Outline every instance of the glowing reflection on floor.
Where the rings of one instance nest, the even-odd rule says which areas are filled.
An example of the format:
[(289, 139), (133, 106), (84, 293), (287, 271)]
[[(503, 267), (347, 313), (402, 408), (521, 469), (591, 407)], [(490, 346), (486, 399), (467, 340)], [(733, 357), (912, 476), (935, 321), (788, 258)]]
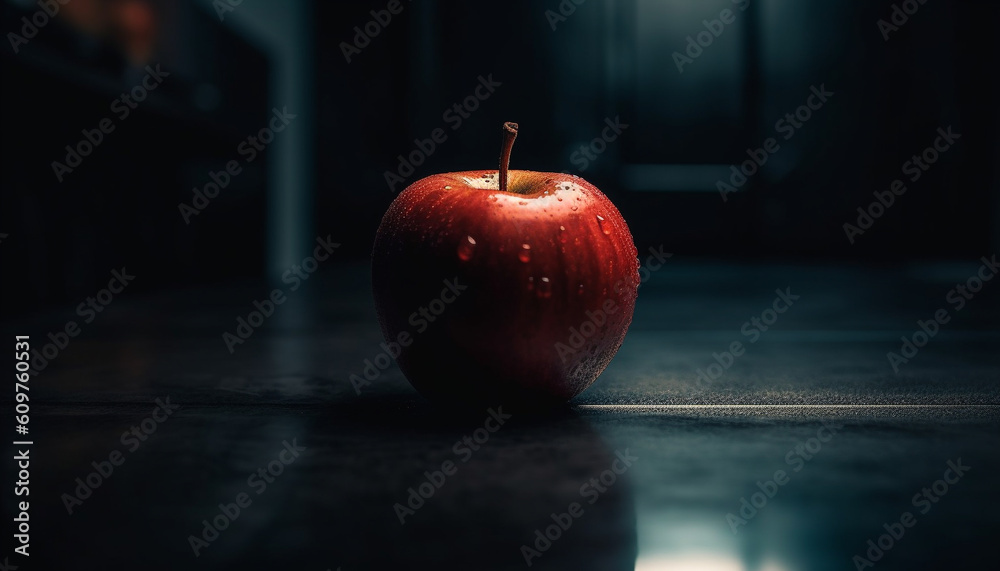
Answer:
[(688, 554), (669, 554), (646, 557), (641, 556), (636, 560), (635, 571), (788, 571), (783, 567), (774, 563), (768, 563), (751, 570), (736, 558), (707, 553), (692, 553)]

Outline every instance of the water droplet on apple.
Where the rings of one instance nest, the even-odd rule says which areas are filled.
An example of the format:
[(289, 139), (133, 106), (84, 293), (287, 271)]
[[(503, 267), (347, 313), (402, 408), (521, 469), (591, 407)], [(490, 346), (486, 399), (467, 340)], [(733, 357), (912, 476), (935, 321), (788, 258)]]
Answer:
[(598, 215), (596, 217), (599, 227), (603, 233), (603, 234), (608, 235), (610, 234), (610, 228), (606, 227), (606, 221), (602, 216)]
[(579, 284), (578, 285), (578, 295), (582, 295), (584, 292), (584, 285), (585, 284), (581, 283)]
[(574, 204), (571, 208), (572, 211), (574, 211), (578, 210), (578, 207), (575, 205)]
[(527, 287), (528, 291), (532, 291), (534, 288), (534, 277), (529, 277), (528, 280), (528, 285)]
[(459, 258), (463, 261), (467, 261), (472, 258), (476, 247), (476, 242), (473, 237), (467, 236), (466, 238), (460, 241), (457, 252)]
[(563, 201), (563, 198), (561, 196), (557, 196), (557, 200), (559, 201)]
[(530, 250), (531, 248), (529, 244), (525, 243), (521, 245), (521, 251), (519, 252), (518, 257), (521, 262), (526, 263), (530, 261)]
[(542, 277), (539, 284), (538, 291), (538, 296), (542, 298), (550, 298), (552, 294), (551, 287), (551, 283), (549, 277)]
[(446, 190), (450, 190), (452, 187), (449, 185), (447, 185), (443, 188)]

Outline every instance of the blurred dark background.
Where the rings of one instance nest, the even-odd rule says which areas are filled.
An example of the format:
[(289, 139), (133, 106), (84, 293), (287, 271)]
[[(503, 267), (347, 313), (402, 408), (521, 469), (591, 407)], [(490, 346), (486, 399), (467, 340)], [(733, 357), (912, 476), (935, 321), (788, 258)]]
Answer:
[[(109, 270), (123, 266), (142, 277), (129, 290), (151, 290), (278, 275), (310, 253), (315, 236), (329, 236), (343, 245), (327, 268), (366, 259), (381, 215), (406, 183), (443, 171), (496, 168), (501, 122), (520, 122), (512, 168), (579, 173), (607, 193), (627, 218), (640, 251), (660, 244), (675, 254), (732, 260), (769, 259), (888, 264), (927, 260), (973, 260), (1000, 248), (1000, 114), (992, 75), (1000, 68), (999, 4), (989, 0), (902, 2), (859, 0), (608, 0), (481, 3), (432, 1), (388, 2), (74, 0), (66, 2), (3, 1), (3, 152), (0, 256), (6, 260), (5, 290), (7, 315), (81, 299), (107, 283)], [(716, 185), (770, 136), (781, 146), (746, 184), (724, 201)], [(909, 189), (852, 244), (843, 229), (897, 178)], [(917, 182), (909, 182), (902, 166), (950, 126), (962, 136)], [(116, 127), (60, 183), (51, 166), (108, 117)], [(185, 219), (180, 209), (234, 159), (243, 170), (199, 213)], [(385, 178), (438, 127), (448, 136), (393, 192)], [(112, 104), (159, 64), (170, 75), (122, 120)], [(813, 86), (834, 93), (787, 141), (775, 123), (807, 102)], [(269, 124), (275, 108), (297, 116), (250, 162), (240, 148)], [(618, 119), (628, 127), (585, 162), (579, 151)], [(699, 52), (688, 43), (723, 18), (723, 10), (732, 11), (720, 34)], [(918, 9), (894, 30), (880, 31), (879, 19), (892, 23), (895, 5)], [(678, 68), (676, 54), (698, 54)]]
[[(3, 154), (0, 172), (0, 322), (12, 335), (31, 335), (31, 403), (33, 555), (38, 569), (76, 568), (100, 560), (103, 569), (378, 569), (395, 568), (524, 569), (521, 546), (623, 450), (643, 459), (531, 569), (829, 571), (848, 568), (905, 508), (956, 459), (975, 467), (879, 564), (877, 569), (985, 569), (993, 558), (998, 497), (1000, 292), (995, 285), (955, 305), (949, 288), (986, 281), (979, 258), (1000, 251), (1000, 117), (994, 76), (1000, 67), (997, 0), (452, 0), (0, 0)], [(405, 185), (436, 172), (497, 168), (502, 122), (521, 123), (511, 167), (580, 174), (608, 194), (627, 219), (642, 257), (650, 246), (676, 255), (643, 287), (626, 342), (598, 381), (559, 414), (514, 418), (403, 528), (392, 507), (455, 453), (452, 443), (482, 426), (482, 418), (448, 414), (422, 400), (391, 360), (376, 319), (366, 264), (381, 216)], [(198, 558), (187, 540), (290, 438), (310, 448), (219, 541)], [(62, 499), (119, 447), (121, 430), (140, 422), (160, 397), (182, 408), (75, 513)], [(829, 419), (845, 428), (738, 536), (726, 517), (776, 472)], [(258, 331), (240, 332), (272, 288), (326, 236), (341, 245), (312, 280)], [(85, 305), (121, 267), (138, 279), (99, 320)], [(722, 195), (718, 187), (771, 137), (780, 146), (737, 191)], [(844, 230), (899, 178), (908, 190), (850, 240)], [(765, 318), (781, 290), (802, 299), (764, 337), (745, 320)], [(947, 130), (960, 135), (924, 173), (906, 165)], [(437, 128), (447, 137), (425, 156), (421, 149)], [(9, 523), (19, 497), (1, 503)]]

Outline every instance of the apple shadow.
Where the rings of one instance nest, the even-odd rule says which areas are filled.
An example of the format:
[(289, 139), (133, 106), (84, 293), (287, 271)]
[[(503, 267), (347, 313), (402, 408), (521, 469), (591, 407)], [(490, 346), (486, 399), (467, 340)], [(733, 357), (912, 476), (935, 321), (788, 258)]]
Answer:
[(345, 569), (383, 569), (415, 564), (442, 569), (522, 569), (530, 561), (532, 569), (634, 569), (636, 557), (636, 522), (628, 472), (616, 476), (613, 485), (593, 487), (590, 480), (611, 469), (618, 456), (584, 419), (568, 408), (547, 410), (543, 413), (516, 413), (502, 405), (469, 413), (408, 399), (391, 399), (398, 407), (385, 402), (330, 406), (329, 416), (311, 434), (319, 474), (327, 480), (329, 493), (313, 499), (311, 518), (328, 530), (329, 558)]

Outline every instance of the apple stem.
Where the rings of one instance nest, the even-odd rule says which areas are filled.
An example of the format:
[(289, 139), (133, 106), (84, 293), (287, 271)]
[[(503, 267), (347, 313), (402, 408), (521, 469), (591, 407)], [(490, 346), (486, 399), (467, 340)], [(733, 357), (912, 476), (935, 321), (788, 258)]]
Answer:
[(502, 146), (499, 169), (499, 182), (498, 189), (506, 193), (508, 186), (508, 171), (511, 152), (518, 130), (518, 123), (506, 122), (503, 125), (503, 133)]

